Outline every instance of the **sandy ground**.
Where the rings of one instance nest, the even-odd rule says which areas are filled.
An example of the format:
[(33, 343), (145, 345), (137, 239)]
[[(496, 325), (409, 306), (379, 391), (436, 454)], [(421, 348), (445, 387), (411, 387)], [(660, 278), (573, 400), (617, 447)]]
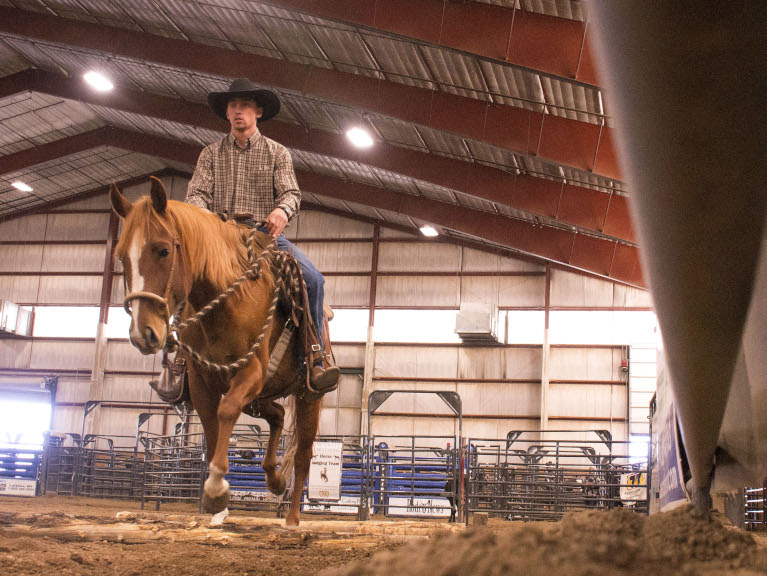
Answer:
[(650, 519), (625, 510), (573, 513), (560, 522), (528, 524), (491, 521), (488, 527), (467, 530), (441, 521), (371, 521), (360, 523), (351, 520), (303, 515), (299, 529), (288, 529), (271, 514), (234, 511), (221, 529), (207, 528), (209, 516), (198, 515), (195, 505), (163, 505), (160, 512), (141, 511), (137, 502), (44, 496), (32, 499), (0, 497), (0, 564), (4, 575), (38, 574), (163, 575), (288, 574), (298, 576), (320, 573), (327, 576), (400, 575), (517, 574), (535, 576), (669, 575), (674, 574), (744, 576), (767, 574), (767, 535), (753, 535), (733, 529), (717, 518), (708, 523), (687, 509)]

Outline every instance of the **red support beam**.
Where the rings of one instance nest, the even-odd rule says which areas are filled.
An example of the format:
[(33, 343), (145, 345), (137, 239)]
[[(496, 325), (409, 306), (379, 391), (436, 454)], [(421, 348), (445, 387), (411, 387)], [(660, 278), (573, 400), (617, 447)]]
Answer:
[(597, 84), (591, 54), (582, 50), (586, 23), (504, 7), (474, 2), (460, 2), (441, 0), (265, 0), (267, 4), (398, 35), (533, 69), (547, 74), (591, 84)]
[[(99, 52), (107, 56), (128, 58), (194, 71), (228, 77), (248, 76), (263, 84), (441, 130), (527, 155), (537, 155), (547, 160), (579, 169), (596, 172), (606, 177), (621, 180), (621, 173), (617, 162), (595, 161), (597, 143), (592, 134), (597, 127), (588, 123), (545, 115), (541, 112), (487, 103), (474, 99), (345, 72), (302, 64), (119, 28), (68, 19), (29, 11), (0, 7), (0, 31), (21, 36)], [(601, 153), (607, 160), (616, 156), (610, 150)], [(609, 137), (599, 148), (608, 148), (612, 141)]]
[[(588, 237), (563, 230), (539, 226), (489, 213), (377, 187), (360, 184), (312, 172), (298, 171), (301, 189), (320, 195), (399, 213), (534, 255), (610, 277), (616, 280), (642, 286), (641, 277), (636, 276), (638, 269), (638, 254), (635, 248), (626, 246), (622, 252), (620, 266), (611, 271), (616, 243), (610, 240)], [(194, 165), (203, 147), (197, 145), (182, 143), (164, 138), (112, 128), (101, 132), (103, 140), (96, 145), (107, 145)]]
[[(382, 142), (367, 150), (353, 148), (343, 135), (318, 129), (306, 130), (293, 124), (273, 120), (263, 126), (263, 133), (290, 148), (358, 162), (472, 195), (487, 200), (582, 227), (591, 231), (608, 234), (629, 242), (636, 242), (628, 210), (607, 206), (608, 195), (587, 188), (559, 183), (526, 175), (518, 175), (484, 165), (412, 150)], [(38, 70), (28, 70), (0, 80), (0, 97), (27, 90), (39, 92), (137, 114), (223, 132), (228, 130), (227, 124), (210, 112), (205, 105), (124, 89), (107, 94), (97, 93), (88, 89), (81, 80)]]

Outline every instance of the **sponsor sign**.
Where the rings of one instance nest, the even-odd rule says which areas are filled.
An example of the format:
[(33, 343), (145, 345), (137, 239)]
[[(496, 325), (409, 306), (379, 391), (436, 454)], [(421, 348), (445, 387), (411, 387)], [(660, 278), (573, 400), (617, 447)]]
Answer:
[(339, 501), (341, 497), (340, 490), (343, 447), (343, 442), (321, 442), (314, 442), (313, 454), (309, 474), (308, 499), (313, 500), (330, 500)]
[(439, 497), (423, 498), (415, 498), (411, 499), (407, 497), (389, 497), (386, 514), (392, 516), (436, 517), (449, 517), (451, 512), (450, 501), (446, 498)]
[(277, 503), (279, 498), (279, 497), (267, 491), (246, 490), (238, 489), (230, 489), (230, 495), (231, 499), (241, 502), (270, 503)]
[(667, 412), (666, 417), (663, 421), (663, 425), (658, 435), (658, 445), (659, 493), (660, 511), (670, 510), (687, 501), (683, 486), (683, 475), (679, 456), (675, 408), (673, 406)]
[(36, 496), (37, 481), (33, 479), (24, 479), (0, 478), (0, 495), (4, 495), (30, 497)]
[(315, 502), (307, 501), (305, 497), (302, 509), (303, 512), (316, 512), (332, 514), (357, 515), (360, 504), (360, 497), (344, 495), (339, 498), (338, 503), (328, 502)]
[(621, 479), (620, 497), (624, 505), (628, 507), (636, 505), (637, 501), (644, 501), (647, 497), (646, 487), (647, 477), (645, 473), (641, 472), (622, 474)]

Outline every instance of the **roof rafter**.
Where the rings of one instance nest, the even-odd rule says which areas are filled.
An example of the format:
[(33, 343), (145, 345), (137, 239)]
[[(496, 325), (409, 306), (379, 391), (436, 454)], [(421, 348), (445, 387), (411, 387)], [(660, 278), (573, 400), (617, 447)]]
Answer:
[(340, 71), (307, 65), (144, 33), (0, 6), (0, 31), (27, 37), (188, 70), (228, 77), (249, 76), (267, 85), (441, 130), (523, 154), (537, 156), (559, 164), (621, 180), (621, 172), (614, 147), (611, 128), (515, 107), (492, 104), (480, 100)]
[(473, 2), (447, 2), (443, 0), (264, 0), (267, 4), (345, 23), (379, 30), (513, 64), (567, 79), (572, 79), (592, 85), (598, 84), (593, 61), (588, 47), (590, 43), (584, 22), (540, 14), (519, 9)]
[[(566, 183), (512, 173), (485, 165), (417, 151), (381, 142), (366, 150), (354, 149), (342, 135), (317, 129), (306, 130), (293, 124), (272, 120), (262, 128), (264, 134), (291, 148), (357, 162), (451, 189), (494, 202), (631, 242), (635, 240), (626, 198)], [(211, 113), (205, 105), (124, 89), (105, 94), (95, 92), (87, 88), (81, 80), (38, 70), (29, 70), (0, 79), (0, 98), (28, 90), (221, 132), (229, 130), (227, 124)]]
[[(301, 188), (319, 195), (387, 210), (423, 220), (495, 243), (630, 284), (643, 286), (637, 249), (611, 240), (596, 238), (563, 230), (538, 226), (534, 224), (493, 214), (394, 191), (389, 189), (366, 185), (299, 169)], [(194, 165), (202, 149), (199, 145), (187, 144), (165, 138), (113, 128), (96, 130), (90, 133), (95, 145), (113, 146), (136, 152)], [(66, 146), (60, 145), (59, 150), (65, 150)]]

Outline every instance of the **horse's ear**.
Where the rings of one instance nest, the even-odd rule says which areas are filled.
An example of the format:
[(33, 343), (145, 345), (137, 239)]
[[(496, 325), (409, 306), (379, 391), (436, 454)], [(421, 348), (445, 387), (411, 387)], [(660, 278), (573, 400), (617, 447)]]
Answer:
[(158, 178), (152, 176), (150, 177), (151, 183), (151, 190), (150, 192), (154, 209), (159, 214), (163, 214), (167, 206), (167, 194), (163, 184)]
[(110, 198), (113, 209), (117, 215), (125, 219), (132, 208), (131, 202), (120, 193), (115, 183), (110, 184)]

